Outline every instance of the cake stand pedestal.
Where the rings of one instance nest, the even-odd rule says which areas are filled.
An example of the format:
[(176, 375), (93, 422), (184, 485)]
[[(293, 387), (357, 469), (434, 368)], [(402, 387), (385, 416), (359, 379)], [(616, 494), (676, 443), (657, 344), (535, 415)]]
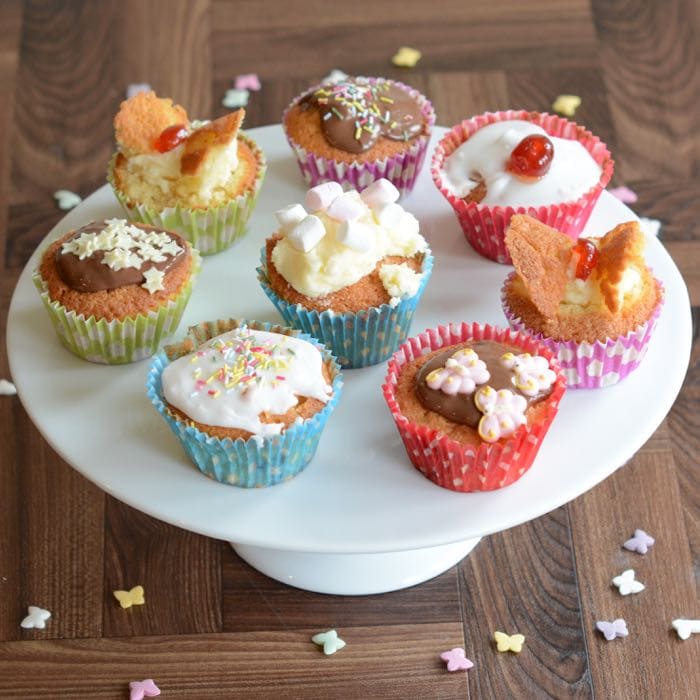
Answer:
[(318, 593), (342, 595), (366, 595), (384, 593), (413, 586), (436, 577), (456, 564), (472, 551), (481, 538), (477, 537), (460, 542), (433, 547), (397, 552), (362, 554), (333, 554), (290, 551), (230, 543), (238, 555), (255, 569), (276, 580), (294, 587)]

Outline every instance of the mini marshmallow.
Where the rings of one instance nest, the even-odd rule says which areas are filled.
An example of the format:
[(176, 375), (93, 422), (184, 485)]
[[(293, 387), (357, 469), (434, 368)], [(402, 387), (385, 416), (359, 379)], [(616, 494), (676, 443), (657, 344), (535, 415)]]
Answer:
[(345, 193), (332, 201), (326, 212), (328, 216), (338, 221), (346, 222), (358, 219), (366, 213), (366, 206), (358, 199), (355, 193)]
[(303, 220), (293, 227), (287, 236), (291, 245), (297, 250), (305, 253), (314, 248), (325, 235), (326, 231), (324, 225), (320, 219), (313, 215), (307, 215)]
[(302, 204), (296, 203), (287, 206), (282, 209), (275, 212), (275, 215), (283, 231), (287, 232), (303, 220), (308, 215)]
[(404, 212), (403, 208), (399, 205), (394, 203), (389, 203), (374, 209), (375, 216), (379, 224), (385, 228), (391, 230), (397, 227), (403, 216)]
[(388, 204), (396, 202), (399, 198), (400, 194), (397, 188), (387, 179), (383, 178), (377, 180), (362, 191), (360, 196), (367, 205), (372, 208), (376, 208)]
[(308, 190), (305, 196), (305, 203), (307, 208), (313, 211), (321, 211), (326, 209), (335, 199), (343, 194), (342, 186), (336, 182), (327, 182), (318, 185)]
[(358, 221), (342, 221), (338, 227), (336, 237), (341, 244), (361, 253), (367, 252), (371, 249), (374, 237), (374, 233), (370, 227)]

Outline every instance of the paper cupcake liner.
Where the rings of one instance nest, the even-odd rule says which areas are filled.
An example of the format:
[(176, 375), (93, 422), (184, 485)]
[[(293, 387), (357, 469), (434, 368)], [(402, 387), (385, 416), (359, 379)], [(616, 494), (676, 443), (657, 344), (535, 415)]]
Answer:
[(210, 255), (218, 253), (228, 248), (247, 233), (247, 223), (255, 207), (266, 169), (266, 161), (263, 153), (251, 139), (239, 133), (238, 137), (250, 147), (256, 158), (258, 165), (258, 171), (253, 187), (221, 206), (201, 209), (195, 209), (179, 206), (156, 209), (129, 200), (127, 196), (117, 188), (113, 176), (114, 157), (110, 163), (107, 178), (116, 196), (130, 220), (172, 230), (178, 233), (195, 246), (202, 255)]
[(289, 326), (301, 330), (326, 344), (337, 358), (342, 368), (359, 368), (374, 365), (385, 361), (407, 337), (415, 310), (432, 272), (433, 258), (428, 249), (425, 254), (422, 270), (423, 276), (417, 293), (412, 297), (401, 299), (395, 307), (385, 304), (355, 313), (337, 313), (331, 310), (319, 311), (306, 309), (299, 304), (291, 304), (276, 294), (270, 285), (266, 268), (266, 248), (261, 251), (261, 266), (257, 268), (259, 284)]
[(560, 340), (555, 340), (529, 328), (508, 306), (505, 295), (505, 289), (516, 273), (510, 273), (501, 291), (501, 299), (504, 312), (509, 324), (514, 330), (528, 334), (549, 349), (557, 359), (567, 380), (567, 389), (595, 389), (614, 385), (621, 381), (637, 368), (645, 356), (648, 344), (656, 326), (663, 304), (663, 286), (660, 281), (655, 280), (662, 292), (661, 301), (654, 309), (648, 321), (624, 335), (592, 343)]
[[(345, 189), (355, 189), (360, 191), (381, 178), (386, 178), (396, 186), (402, 197), (408, 194), (413, 188), (423, 163), (430, 139), (430, 134), (435, 121), (435, 112), (429, 100), (418, 91), (398, 81), (390, 80), (382, 81), (375, 78), (369, 78), (370, 83), (387, 82), (396, 85), (407, 92), (417, 101), (426, 120), (426, 133), (411, 140), (403, 152), (382, 160), (348, 163), (325, 158), (308, 151), (288, 135), (285, 127), (285, 135), (295, 155), (302, 175), (306, 183), (311, 186), (330, 181), (338, 182)], [(287, 112), (298, 103), (302, 96), (298, 97), (288, 106), (283, 115), (282, 124), (286, 124)], [(317, 89), (320, 84), (303, 93), (307, 94)]]
[(39, 293), (57, 334), (63, 345), (74, 354), (91, 362), (114, 365), (135, 362), (151, 356), (157, 351), (161, 343), (176, 331), (191, 294), (195, 279), (201, 267), (201, 259), (196, 249), (191, 249), (193, 260), (190, 278), (175, 298), (148, 313), (111, 321), (85, 316), (68, 309), (57, 301), (51, 300), (44, 281), (36, 269), (33, 274), (32, 279)]
[[(498, 328), (487, 325), (461, 323), (438, 327), (411, 338), (399, 348), (388, 363), (388, 371), (382, 388), (385, 399), (405, 446), (409, 458), (416, 469), (439, 486), (460, 492), (489, 491), (509, 485), (521, 477), (530, 467), (558, 409), (558, 405), (565, 390), (565, 379), (551, 353), (531, 337), (511, 330)], [(438, 430), (412, 423), (403, 415), (396, 399), (395, 389), (403, 366), (429, 352), (470, 340), (490, 340), (514, 345), (527, 352), (545, 357), (550, 361), (550, 366), (558, 375), (550, 395), (545, 399), (546, 415), (542, 421), (520, 427), (510, 436), (495, 443), (481, 443), (477, 445), (468, 445), (443, 435)]]
[[(482, 256), (500, 263), (512, 263), (505, 245), (504, 235), (513, 214), (527, 214), (556, 229), (576, 240), (587, 222), (600, 194), (610, 181), (614, 166), (610, 153), (603, 142), (584, 128), (570, 121), (555, 115), (518, 110), (509, 110), (501, 112), (489, 113), (465, 120), (451, 129), (439, 142), (432, 157), (431, 172), (434, 183), (455, 211), (461, 227), (468, 242)], [(489, 124), (512, 119), (530, 121), (542, 127), (549, 135), (576, 140), (583, 145), (602, 170), (600, 179), (593, 187), (576, 200), (544, 206), (530, 207), (523, 206), (513, 207), (491, 206), (465, 201), (452, 193), (442, 179), (442, 169), (446, 159), (476, 131)]]
[(223, 483), (249, 488), (266, 487), (288, 480), (303, 470), (314, 456), (324, 427), (339, 400), (343, 382), (339, 367), (330, 352), (312, 338), (298, 331), (267, 323), (232, 319), (227, 321), (203, 323), (190, 329), (189, 336), (195, 343), (195, 347), (215, 336), (244, 325), (252, 329), (287, 334), (310, 342), (321, 349), (324, 360), (331, 363), (333, 395), (322, 409), (309, 419), (291, 426), (279, 435), (271, 437), (230, 440), (213, 437), (184, 422), (173, 417), (163, 401), (161, 379), (163, 371), (170, 361), (163, 350), (152, 359), (146, 383), (148, 396), (157, 410), (162, 415), (192, 461), (207, 476)]

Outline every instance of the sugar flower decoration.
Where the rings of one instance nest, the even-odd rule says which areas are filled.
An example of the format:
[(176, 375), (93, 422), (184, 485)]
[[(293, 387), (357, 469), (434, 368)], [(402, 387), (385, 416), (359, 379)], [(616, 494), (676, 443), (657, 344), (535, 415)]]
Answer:
[(544, 357), (532, 355), (528, 353), (517, 355), (509, 352), (502, 356), (501, 361), (503, 365), (514, 372), (513, 385), (526, 396), (535, 396), (550, 389), (556, 378), (555, 372), (550, 369), (548, 361)]
[(483, 384), (490, 379), (490, 375), (485, 364), (471, 348), (463, 348), (453, 354), (446, 362), (444, 367), (433, 370), (426, 378), (426, 383), (432, 390), (439, 390), (449, 395), (454, 395), (458, 393), (471, 394), (475, 391), (476, 385)]
[(518, 427), (526, 423), (525, 412), (527, 405), (527, 400), (522, 396), (505, 389), (497, 391), (490, 386), (481, 387), (476, 393), (474, 399), (476, 407), (485, 415), (479, 420), (478, 431), (479, 435), (485, 442), (494, 442), (513, 433)]

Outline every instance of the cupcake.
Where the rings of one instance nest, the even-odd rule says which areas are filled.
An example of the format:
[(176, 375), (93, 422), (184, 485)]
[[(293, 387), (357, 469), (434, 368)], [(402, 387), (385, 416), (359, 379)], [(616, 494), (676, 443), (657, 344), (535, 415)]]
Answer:
[(565, 380), (548, 350), (528, 336), (506, 329), (462, 323), (429, 330), (403, 344), (389, 362), (383, 392), (412, 464), (430, 480), (442, 487), (463, 492), (492, 490), (512, 484), (532, 465), (541, 443), (557, 411), (559, 402), (565, 390)]
[(276, 212), (280, 229), (266, 241), (258, 276), (262, 288), (289, 325), (302, 330), (325, 343), (336, 356), (343, 367), (363, 367), (385, 361), (407, 336), (415, 309), (430, 276), (433, 259), (425, 239), (420, 235), (418, 220), (396, 203), (400, 193), (388, 180), (380, 179), (359, 193), (353, 190), (344, 193), (339, 183), (331, 182), (318, 185), (307, 192), (304, 206), (298, 202)]
[(511, 262), (503, 238), (513, 213), (528, 214), (568, 235), (575, 240), (583, 229), (600, 194), (612, 177), (613, 161), (605, 145), (584, 128), (557, 116), (534, 112), (510, 110), (496, 113), (489, 113), (463, 121), (446, 134), (437, 146), (432, 160), (431, 173), (436, 186), (454, 209), (467, 240), (478, 253), (501, 264)]
[(502, 303), (511, 327), (533, 335), (556, 355), (571, 388), (599, 388), (617, 383), (635, 369), (642, 360), (662, 307), (664, 296), (662, 284), (654, 278), (643, 257), (645, 239), (637, 221), (622, 223), (600, 238), (579, 238), (576, 244), (563, 234), (526, 215), (515, 215), (504, 238), (516, 270), (507, 278), (502, 290)]
[(266, 167), (263, 154), (253, 141), (239, 132), (245, 110), (233, 112), (211, 122), (191, 122), (183, 108), (150, 92), (140, 92), (123, 102), (114, 120), (117, 152), (110, 162), (108, 180), (130, 219), (174, 230), (192, 243), (204, 255), (216, 253), (226, 249), (245, 234), (247, 222), (254, 208)]
[(379, 178), (386, 178), (396, 186), (402, 195), (409, 193), (413, 187), (423, 162), (435, 117), (431, 103), (416, 90), (399, 82), (381, 78), (347, 77), (337, 82), (322, 84), (309, 90), (295, 99), (283, 114), (283, 126), (288, 140), (295, 154), (302, 174), (309, 186), (334, 180), (346, 189), (363, 189)]
[(198, 468), (209, 477), (225, 483), (245, 487), (264, 487), (290, 479), (307, 466), (315, 452), (323, 429), (340, 396), (342, 378), (334, 358), (322, 345), (297, 331), (270, 324), (230, 319), (200, 324), (189, 329), (188, 337), (182, 342), (167, 347), (153, 359), (147, 381), (148, 395)]
[(44, 252), (33, 279), (61, 341), (71, 352), (86, 360), (108, 364), (119, 364), (137, 361), (150, 356), (157, 350), (161, 342), (176, 330), (191, 293), (194, 278), (200, 267), (200, 259), (196, 250), (176, 233), (147, 225), (130, 223), (121, 218), (90, 223), (55, 240)]

